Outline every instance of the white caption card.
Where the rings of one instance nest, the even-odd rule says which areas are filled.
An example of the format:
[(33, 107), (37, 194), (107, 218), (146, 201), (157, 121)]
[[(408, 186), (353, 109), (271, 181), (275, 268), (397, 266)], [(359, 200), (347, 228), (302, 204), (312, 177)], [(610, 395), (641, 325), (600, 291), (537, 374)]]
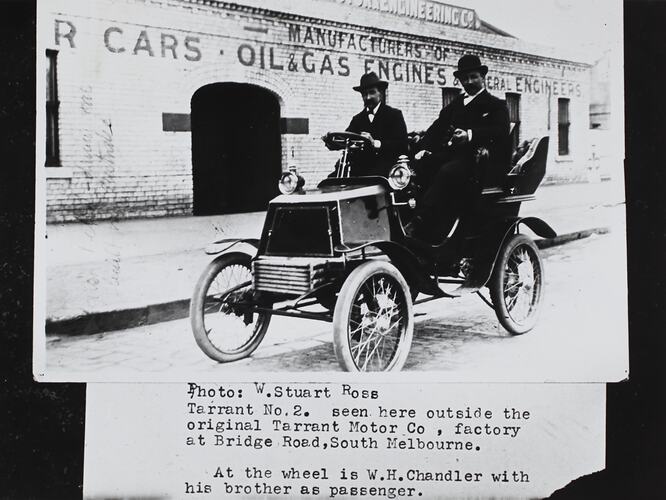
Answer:
[(89, 384), (87, 402), (84, 492), (85, 498), (132, 497), (177, 498), (433, 498), (544, 497), (575, 479), (604, 468), (605, 386), (580, 384), (476, 385), (418, 384), (331, 384), (315, 383), (279, 384), (271, 383), (211, 384), (145, 385)]

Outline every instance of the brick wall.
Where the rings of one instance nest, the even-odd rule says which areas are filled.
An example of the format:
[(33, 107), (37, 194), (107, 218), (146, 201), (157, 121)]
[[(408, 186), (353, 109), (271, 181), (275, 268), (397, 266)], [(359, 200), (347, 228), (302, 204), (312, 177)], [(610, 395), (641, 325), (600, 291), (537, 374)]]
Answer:
[[(574, 179), (588, 155), (589, 65), (517, 52), (515, 40), (503, 41), (513, 48), (471, 45), (460, 41), (460, 36), (434, 38), (423, 21), (425, 36), (369, 28), (360, 22), (354, 24), (272, 12), (223, 3), (207, 5), (184, 1), (98, 0), (74, 3), (62, 0), (41, 4), (38, 25), (42, 47), (58, 50), (58, 88), (60, 104), (60, 164), (72, 174), (47, 179), (47, 220), (62, 221), (190, 214), (193, 206), (191, 140), (189, 131), (163, 131), (162, 113), (189, 114), (192, 95), (202, 86), (217, 82), (240, 82), (262, 86), (279, 98), (282, 117), (309, 119), (309, 134), (282, 134), (282, 169), (296, 164), (310, 187), (330, 172), (338, 154), (325, 150), (319, 138), (328, 131), (344, 129), (362, 105), (359, 95), (352, 90), (365, 70), (389, 69), (389, 104), (402, 109), (410, 131), (426, 129), (441, 108), (441, 85), (454, 85), (452, 73), (459, 55), (469, 51), (479, 53), (490, 68), (488, 79), (490, 92), (501, 97), (508, 91), (521, 93), (521, 138), (551, 134), (549, 173), (550, 179)], [(571, 156), (564, 158), (557, 157), (557, 97), (563, 93), (571, 98)], [(335, 47), (325, 45), (335, 38), (316, 38), (315, 29), (329, 29), (339, 40)], [(524, 79), (551, 82), (549, 91), (532, 83), (531, 90), (525, 89)], [(474, 37), (497, 44), (498, 36), (473, 33)], [(405, 73), (408, 67), (421, 73), (421, 82)], [(369, 46), (371, 35), (378, 38), (374, 52)], [(366, 39), (366, 51), (361, 49), (360, 38)], [(300, 28), (300, 40), (295, 39), (295, 27)], [(420, 58), (414, 52), (416, 46), (421, 47)], [(404, 53), (409, 44), (413, 52)]]

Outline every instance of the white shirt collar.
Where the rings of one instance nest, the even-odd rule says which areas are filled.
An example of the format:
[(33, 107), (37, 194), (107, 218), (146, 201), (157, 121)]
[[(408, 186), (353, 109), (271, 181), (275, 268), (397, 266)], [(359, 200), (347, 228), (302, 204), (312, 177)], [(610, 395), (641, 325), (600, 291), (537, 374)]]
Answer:
[(484, 87), (475, 94), (474, 95), (470, 95), (463, 91), (464, 99), (464, 104), (465, 106), (470, 103), (473, 99), (480, 95), (480, 94), (486, 90), (485, 87)]
[[(372, 110), (372, 114), (376, 115), (376, 114), (382, 103), (378, 103), (376, 107)], [(366, 112), (370, 112), (370, 109), (368, 108), (366, 108)]]

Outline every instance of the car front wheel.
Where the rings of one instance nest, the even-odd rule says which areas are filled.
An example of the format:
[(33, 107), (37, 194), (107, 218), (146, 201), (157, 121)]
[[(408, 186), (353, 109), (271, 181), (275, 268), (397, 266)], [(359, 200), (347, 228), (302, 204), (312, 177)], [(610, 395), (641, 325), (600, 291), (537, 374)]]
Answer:
[(190, 320), (196, 342), (206, 355), (219, 362), (229, 362), (249, 356), (260, 344), (269, 325), (270, 315), (266, 313), (255, 313), (248, 310), (247, 304), (252, 298), (252, 279), (249, 256), (239, 252), (222, 255), (208, 265), (197, 283), (190, 305)]
[(404, 364), (409, 352), (413, 335), (413, 308), (409, 287), (400, 272), (390, 263), (383, 261), (369, 261), (362, 264), (351, 272), (340, 290), (334, 312), (333, 323), (335, 352), (340, 366), (347, 371), (399, 371)]

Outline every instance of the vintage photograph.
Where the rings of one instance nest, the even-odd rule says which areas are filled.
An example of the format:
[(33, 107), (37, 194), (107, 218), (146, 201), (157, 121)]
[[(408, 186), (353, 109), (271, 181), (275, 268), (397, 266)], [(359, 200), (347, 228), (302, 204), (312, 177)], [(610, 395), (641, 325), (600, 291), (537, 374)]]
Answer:
[(340, 0), (239, 1), (47, 0), (37, 5), (37, 147), (34, 376), (44, 381), (185, 381), (197, 378), (248, 380), (260, 373), (287, 380), (359, 380), (355, 372), (382, 372), (380, 380), (463, 382), (609, 382), (628, 378), (624, 168), (622, 7), (619, 1), (542, 0), (538, 1)]

